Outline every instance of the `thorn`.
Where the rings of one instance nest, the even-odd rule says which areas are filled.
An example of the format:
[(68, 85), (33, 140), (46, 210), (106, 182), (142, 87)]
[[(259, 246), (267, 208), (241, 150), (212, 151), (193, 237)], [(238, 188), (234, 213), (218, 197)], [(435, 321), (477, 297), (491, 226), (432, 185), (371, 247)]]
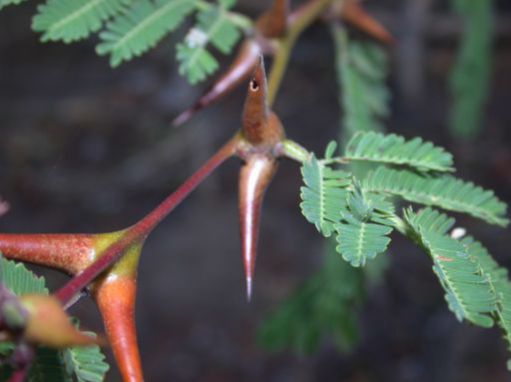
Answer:
[(251, 276), (247, 276), (246, 279), (246, 284), (247, 302), (251, 302), (252, 294), (252, 280)]
[(243, 166), (240, 172), (239, 185), (239, 213), (241, 245), (242, 258), (246, 281), (247, 295), (247, 300), (250, 301), (252, 292), (252, 283), (254, 272), (257, 248), (257, 241), (259, 229), (261, 208), (265, 191), (276, 170), (277, 164), (274, 159), (270, 159), (264, 156), (256, 156), (249, 159)]
[(177, 127), (188, 121), (195, 114), (199, 111), (222, 98), (227, 94), (231, 92), (248, 78), (253, 71), (259, 57), (262, 53), (262, 49), (258, 41), (254, 39), (248, 39), (241, 45), (235, 58), (231, 65), (205, 93), (191, 106), (178, 115), (172, 122), (172, 127)]
[(196, 111), (200, 109), (200, 103), (196, 103), (182, 112), (172, 121), (171, 126), (176, 128), (182, 125), (188, 121), (193, 115)]

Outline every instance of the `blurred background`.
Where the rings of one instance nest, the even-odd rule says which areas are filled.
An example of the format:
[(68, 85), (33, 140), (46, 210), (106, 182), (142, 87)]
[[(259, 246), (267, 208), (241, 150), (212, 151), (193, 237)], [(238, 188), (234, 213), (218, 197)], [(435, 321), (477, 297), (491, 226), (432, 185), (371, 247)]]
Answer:
[[(237, 209), (237, 176), (240, 162), (234, 158), (215, 173), (157, 229), (147, 242), (140, 264), (137, 309), (137, 325), (146, 381), (294, 381), (508, 381), (506, 346), (497, 329), (485, 330), (458, 323), (445, 304), (444, 297), (427, 256), (396, 234), (392, 244), (388, 267), (380, 281), (367, 290), (367, 298), (358, 310), (359, 342), (349, 353), (340, 353), (327, 336), (314, 354), (302, 357), (290, 351), (268, 352), (256, 342), (256, 331), (263, 318), (322, 264), (323, 240), (299, 213), (299, 166), (289, 161), (283, 161), (265, 199), (253, 302), (246, 303), (239, 245)], [(0, 11), (0, 195), (11, 203), (11, 211), (0, 220), (1, 232), (100, 232), (120, 229), (138, 220), (181, 182), (238, 129), (244, 92), (241, 88), (178, 129), (169, 128), (170, 120), (200, 95), (210, 81), (192, 88), (178, 75), (172, 48), (185, 32), (174, 34), (149, 53), (113, 71), (106, 58), (94, 54), (95, 38), (67, 46), (60, 43), (41, 44), (30, 26), (35, 4)], [(505, 0), (495, 1), (490, 88), (480, 131), (472, 140), (455, 137), (446, 130), (451, 103), (447, 85), (463, 25), (445, 0), (366, 0), (363, 7), (386, 26), (396, 38), (396, 45), (388, 48), (390, 58), (391, 115), (386, 124), (388, 130), (409, 137), (419, 135), (453, 151), (460, 176), (494, 190), (505, 202), (511, 202), (511, 3)], [(340, 117), (331, 37), (326, 26), (317, 23), (299, 41), (275, 105), (289, 136), (312, 150), (322, 150), (328, 141), (337, 137)], [(500, 263), (510, 268), (511, 232), (460, 216), (458, 222), (486, 245)], [(84, 299), (71, 310), (87, 328), (103, 331), (97, 310), (89, 299)], [(269, 1), (238, 0), (237, 10), (255, 17), (269, 5)], [(33, 267), (48, 276), (51, 289), (59, 286), (67, 279), (58, 273)], [(114, 365), (106, 380), (119, 381)], [(224, 68), (230, 59), (222, 58)]]

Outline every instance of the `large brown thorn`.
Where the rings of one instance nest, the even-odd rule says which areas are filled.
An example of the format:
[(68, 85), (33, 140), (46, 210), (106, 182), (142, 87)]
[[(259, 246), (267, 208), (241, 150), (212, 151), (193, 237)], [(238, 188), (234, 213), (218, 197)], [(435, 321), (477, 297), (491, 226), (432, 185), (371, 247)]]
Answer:
[(186, 122), (197, 112), (209, 105), (217, 101), (237, 87), (248, 78), (253, 68), (262, 52), (260, 45), (255, 39), (252, 38), (245, 41), (241, 46), (236, 57), (230, 67), (220, 77), (204, 95), (199, 98), (192, 106), (182, 112), (173, 120), (172, 125), (178, 127)]

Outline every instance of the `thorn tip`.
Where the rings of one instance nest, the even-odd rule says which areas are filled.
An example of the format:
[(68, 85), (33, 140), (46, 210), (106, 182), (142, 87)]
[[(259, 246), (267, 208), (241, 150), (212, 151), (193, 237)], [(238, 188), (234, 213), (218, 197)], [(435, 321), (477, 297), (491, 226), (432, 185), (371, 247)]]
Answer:
[(252, 278), (250, 277), (246, 277), (246, 284), (247, 302), (250, 302), (252, 297)]

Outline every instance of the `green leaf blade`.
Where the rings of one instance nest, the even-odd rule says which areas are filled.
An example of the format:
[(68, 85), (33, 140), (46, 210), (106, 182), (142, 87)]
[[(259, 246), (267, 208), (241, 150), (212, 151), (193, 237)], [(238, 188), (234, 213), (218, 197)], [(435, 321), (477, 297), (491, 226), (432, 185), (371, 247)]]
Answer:
[(345, 208), (347, 201), (346, 199), (348, 194), (347, 187), (352, 183), (349, 174), (343, 171), (338, 170), (334, 170), (318, 161), (314, 155), (302, 165), (302, 176), (305, 185), (301, 187), (301, 201), (300, 205), (302, 213), (309, 222), (315, 225), (319, 232), (328, 238), (334, 231), (334, 226), (341, 218), (341, 210)]
[(32, 24), (32, 29), (37, 32), (43, 32), (41, 39), (43, 42), (52, 41), (61, 41), (68, 43), (88, 37), (91, 33), (99, 30), (102, 26), (104, 21), (121, 11), (131, 0), (48, 0), (46, 3), (38, 7), (38, 13), (34, 16)]
[(5, 7), (11, 5), (17, 5), (22, 4), (20, 3), (27, 1), (25, 0), (0, 0), (0, 10), (1, 10)]
[[(406, 217), (409, 224), (409, 228), (414, 230), (419, 240), (419, 244), (427, 251), (433, 262), (433, 269), (439, 280), (445, 292), (445, 298), (449, 308), (455, 315), (459, 321), (466, 320), (483, 327), (491, 327), (493, 323), (492, 313), (497, 309), (497, 300), (496, 295), (489, 281), (481, 271), (477, 262), (471, 255), (463, 243), (445, 234), (438, 230), (439, 225), (422, 225), (421, 221), (427, 221), (428, 219), (417, 217), (409, 210)], [(438, 221), (449, 221), (447, 217), (440, 218), (430, 210), (422, 214), (428, 214)]]
[(365, 223), (357, 221), (353, 221), (349, 223), (341, 223), (336, 226), (337, 236), (336, 238), (338, 243), (337, 250), (345, 260), (355, 267), (365, 266), (367, 259), (374, 259), (380, 253), (384, 252), (390, 242), (390, 238), (387, 236), (392, 231), (392, 227), (371, 223)]
[(33, 272), (29, 271), (22, 263), (17, 263), (13, 261), (7, 260), (0, 254), (0, 282), (4, 283), (14, 294), (19, 295), (35, 293), (41, 293), (48, 294), (48, 290), (45, 286), (45, 282), (44, 278), (36, 276)]
[(100, 33), (100, 37), (101, 41), (96, 50), (99, 55), (110, 54), (110, 63), (114, 68), (124, 61), (130, 61), (134, 56), (139, 56), (154, 46), (168, 33), (177, 28), (188, 14), (191, 13), (195, 5), (195, 0), (157, 0), (153, 1), (145, 0), (139, 0), (132, 5), (126, 12), (118, 16), (108, 23), (106, 31)]
[(370, 131), (372, 132), (360, 132), (354, 135), (346, 147), (345, 158), (351, 161), (366, 161), (394, 165), (406, 165), (421, 171), (436, 171), (441, 172), (454, 171), (453, 166), (452, 155), (446, 152), (443, 148), (437, 147), (429, 142), (424, 142), (419, 138), (407, 141), (401, 136), (393, 134), (386, 135)]
[(507, 206), (490, 191), (481, 188), (470, 182), (466, 182), (447, 175), (435, 177), (423, 176), (407, 170), (396, 170), (383, 167), (379, 167), (374, 171), (370, 172), (364, 180), (362, 187), (367, 191), (398, 196), (409, 201), (426, 205), (439, 207), (444, 209), (468, 214), (474, 217), (484, 220), (489, 223), (506, 227), (509, 221), (506, 217)]
[[(75, 375), (78, 382), (102, 382), (106, 374), (109, 369), (109, 365), (105, 361), (105, 357), (98, 346), (89, 346), (87, 347), (77, 347), (66, 349), (63, 354), (66, 367), (69, 374)], [(89, 335), (94, 336), (94, 333), (85, 333)]]
[(204, 80), (218, 69), (218, 62), (212, 54), (207, 49), (208, 44), (212, 45), (224, 54), (228, 54), (232, 49), (241, 36), (237, 26), (233, 24), (227, 16), (226, 9), (222, 6), (212, 6), (211, 8), (204, 11), (199, 12), (197, 16), (197, 25), (190, 29), (183, 43), (177, 44), (176, 57), (180, 64), (179, 69), (180, 74), (186, 77), (192, 85)]

